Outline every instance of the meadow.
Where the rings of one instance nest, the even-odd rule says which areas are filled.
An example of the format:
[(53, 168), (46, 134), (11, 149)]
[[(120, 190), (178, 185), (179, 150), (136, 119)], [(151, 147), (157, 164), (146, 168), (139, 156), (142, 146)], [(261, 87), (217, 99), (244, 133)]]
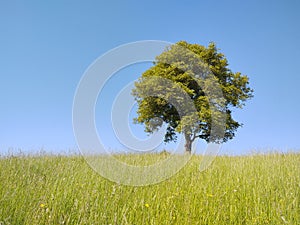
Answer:
[[(113, 224), (142, 224), (177, 224), (181, 225), (192, 224), (300, 224), (300, 153), (271, 153), (269, 154), (256, 154), (245, 156), (218, 156), (210, 167), (202, 173), (198, 171), (201, 156), (193, 156), (187, 165), (174, 176), (159, 184), (140, 187), (126, 186), (114, 183), (102, 177), (92, 170), (81, 156), (56, 156), (52, 155), (28, 156), (9, 156), (0, 158), (0, 225), (17, 224)], [(139, 156), (142, 161), (153, 162), (167, 156), (163, 154), (150, 154)], [(124, 157), (130, 161), (132, 156), (128, 155)]]

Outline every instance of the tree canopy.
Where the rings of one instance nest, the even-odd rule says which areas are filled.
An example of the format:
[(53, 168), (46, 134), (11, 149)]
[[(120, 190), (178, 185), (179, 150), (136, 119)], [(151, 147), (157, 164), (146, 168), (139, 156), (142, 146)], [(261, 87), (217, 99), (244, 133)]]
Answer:
[(186, 152), (191, 152), (193, 142), (196, 138), (200, 138), (208, 142), (225, 142), (234, 137), (237, 130), (242, 124), (234, 120), (232, 116), (232, 108), (242, 108), (247, 100), (253, 96), (253, 91), (249, 86), (249, 78), (239, 72), (232, 72), (229, 68), (228, 62), (225, 56), (219, 51), (214, 43), (210, 43), (207, 47), (197, 44), (190, 44), (184, 41), (180, 41), (175, 44), (170, 46), (155, 59), (153, 66), (143, 73), (136, 83), (132, 93), (138, 105), (136, 123), (144, 124), (146, 132), (151, 133), (158, 129), (164, 122), (167, 126), (164, 142), (176, 141), (178, 133), (183, 133), (186, 141), (185, 148)]

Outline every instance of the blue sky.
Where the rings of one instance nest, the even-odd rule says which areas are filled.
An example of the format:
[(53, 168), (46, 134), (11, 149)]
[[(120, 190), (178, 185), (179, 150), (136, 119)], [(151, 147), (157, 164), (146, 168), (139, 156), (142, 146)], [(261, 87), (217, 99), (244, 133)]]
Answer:
[[(72, 127), (72, 105), (76, 88), (84, 72), (93, 61), (109, 50), (125, 43), (143, 40), (161, 40), (171, 42), (182, 40), (207, 46), (210, 41), (214, 41), (228, 59), (230, 67), (234, 72), (239, 71), (249, 76), (255, 97), (249, 101), (243, 110), (235, 110), (234, 115), (237, 120), (244, 123), (244, 127), (239, 129), (235, 139), (223, 145), (222, 152), (231, 154), (258, 151), (300, 149), (300, 121), (298, 117), (300, 113), (299, 95), (300, 73), (299, 65), (300, 61), (300, 5), (299, 1), (178, 1), (99, 1), (11, 1), (0, 2), (0, 101), (1, 105), (0, 118), (0, 153), (6, 152), (10, 148), (26, 151), (36, 151), (42, 148), (47, 151), (58, 152), (77, 148)], [(137, 72), (141, 71), (142, 67), (131, 69)], [(113, 147), (116, 143), (108, 143)], [(135, 79), (141, 74), (135, 74)]]

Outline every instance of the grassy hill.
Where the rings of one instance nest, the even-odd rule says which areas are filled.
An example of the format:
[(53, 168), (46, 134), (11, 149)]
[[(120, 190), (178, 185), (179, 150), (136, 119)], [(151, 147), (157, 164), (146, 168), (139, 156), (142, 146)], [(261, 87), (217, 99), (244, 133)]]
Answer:
[[(90, 168), (83, 158), (79, 156), (36, 156), (4, 157), (0, 159), (0, 224), (127, 224), (254, 224), (299, 224), (300, 218), (300, 154), (293, 153), (285, 154), (274, 154), (239, 156), (218, 156), (210, 167), (205, 171), (200, 173), (198, 169), (202, 156), (193, 156), (190, 162), (181, 171), (171, 178), (159, 184), (142, 187), (125, 186), (114, 183), (100, 176)], [(166, 156), (162, 154), (138, 156), (149, 162), (153, 162)], [(124, 156), (130, 162), (132, 156)]]

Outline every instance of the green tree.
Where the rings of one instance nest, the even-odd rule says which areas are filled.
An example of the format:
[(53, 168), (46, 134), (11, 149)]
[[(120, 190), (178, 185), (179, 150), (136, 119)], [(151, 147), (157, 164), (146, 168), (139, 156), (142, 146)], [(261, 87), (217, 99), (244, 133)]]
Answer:
[(132, 93), (138, 105), (136, 123), (140, 123), (145, 125), (145, 131), (151, 133), (158, 129), (163, 123), (167, 124), (165, 138), (164, 142), (176, 141), (178, 133), (183, 133), (186, 142), (185, 150), (191, 154), (192, 144), (197, 137), (203, 139), (207, 142), (225, 142), (234, 137), (236, 131), (242, 124), (236, 121), (232, 117), (232, 108), (242, 108), (246, 100), (253, 97), (253, 91), (249, 86), (249, 80), (247, 76), (243, 75), (239, 72), (233, 73), (228, 67), (228, 62), (224, 55), (217, 50), (215, 43), (210, 43), (207, 47), (196, 44), (190, 44), (184, 41), (181, 41), (169, 47), (155, 59), (153, 66), (143, 73), (136, 83)]

